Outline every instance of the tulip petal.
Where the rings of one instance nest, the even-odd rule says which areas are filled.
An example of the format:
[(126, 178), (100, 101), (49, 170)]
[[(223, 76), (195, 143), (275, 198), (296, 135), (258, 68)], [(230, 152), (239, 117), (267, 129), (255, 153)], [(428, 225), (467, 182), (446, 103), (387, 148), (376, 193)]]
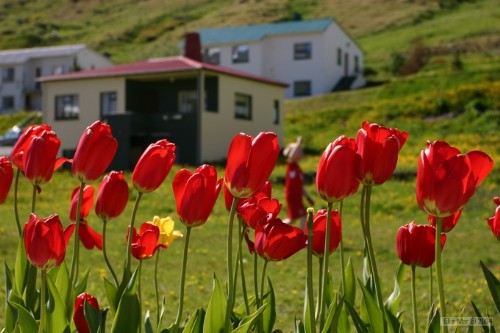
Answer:
[(229, 148), (226, 168), (225, 173), (225, 181), (226, 185), (232, 194), (237, 197), (244, 191), (248, 181), (249, 176), (249, 172), (247, 164), (252, 147), (252, 137), (242, 133), (235, 136), (231, 142)]
[(490, 156), (485, 153), (481, 151), (472, 151), (467, 154), (470, 160), (472, 171), (476, 180), (476, 188), (486, 178), (491, 171), (493, 167), (494, 163)]

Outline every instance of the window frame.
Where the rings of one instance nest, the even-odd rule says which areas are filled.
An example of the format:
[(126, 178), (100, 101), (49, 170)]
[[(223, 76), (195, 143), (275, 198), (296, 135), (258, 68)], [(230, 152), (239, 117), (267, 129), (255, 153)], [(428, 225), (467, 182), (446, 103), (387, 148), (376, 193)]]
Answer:
[(301, 43), (296, 43), (295, 42), (293, 52), (294, 50), (294, 60), (308, 60), (312, 59), (312, 42), (299, 42)]
[[(2, 100), (1, 109), (3, 111), (13, 111), (15, 107), (15, 97), (12, 95), (4, 95), (6, 96), (2, 96)], [(4, 103), (8, 100), (11, 102), (9, 107), (6, 106), (7, 103)]]
[[(234, 96), (234, 115), (235, 119), (250, 120), (252, 120), (252, 95), (236, 92)], [(237, 111), (243, 106), (239, 105), (238, 104), (240, 98), (240, 103), (244, 98), (245, 100), (245, 106), (247, 110), (243, 113)]]
[(1, 78), (3, 83), (15, 82), (15, 68), (13, 67), (6, 67), (1, 69)]
[(204, 50), (203, 57), (205, 62), (216, 65), (219, 65), (220, 63), (221, 49), (217, 47), (214, 47), (210, 48), (205, 48)]
[[(79, 104), (79, 95), (75, 93), (74, 94), (70, 94), (58, 95), (54, 96), (55, 100), (54, 110), (55, 120), (59, 121), (60, 120), (78, 120), (80, 111)], [(68, 106), (74, 108), (76, 107), (76, 113), (73, 109), (72, 113), (75, 116), (69, 116), (69, 112), (67, 115), (64, 109)], [(72, 100), (67, 104), (60, 104), (58, 101), (65, 98)], [(63, 108), (62, 110), (58, 110), (61, 105)], [(63, 103), (65, 102), (63, 99)]]
[(280, 100), (274, 100), (273, 108), (274, 112), (274, 115), (273, 124), (277, 125), (280, 124), (281, 118), (281, 104)]
[(245, 44), (239, 44), (241, 45), (236, 45), (232, 47), (231, 54), (232, 63), (234, 64), (238, 64), (249, 63), (250, 61), (250, 49), (249, 45)]
[[(299, 80), (293, 82), (293, 91), (294, 97), (305, 97), (312, 96), (312, 81), (310, 80)], [(297, 86), (301, 84), (306, 84), (308, 85), (308, 89), (304, 89), (305, 92), (299, 94), (297, 90), (298, 87)]]
[[(101, 92), (100, 95), (100, 115), (103, 116), (115, 115), (117, 112), (118, 96), (116, 91), (107, 91), (105, 92)], [(107, 111), (104, 110), (105, 97), (109, 96), (113, 96), (114, 94), (114, 112), (113, 110)], [(112, 101), (108, 101), (108, 105), (112, 105)]]

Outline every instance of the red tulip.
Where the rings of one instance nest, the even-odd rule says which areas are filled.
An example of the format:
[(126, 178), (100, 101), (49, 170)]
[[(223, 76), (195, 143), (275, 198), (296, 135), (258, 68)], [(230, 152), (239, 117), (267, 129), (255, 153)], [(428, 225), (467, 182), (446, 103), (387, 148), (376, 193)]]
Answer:
[[(83, 196), (80, 211), (80, 220), (85, 220), (89, 215), (93, 205), (94, 187), (90, 185), (84, 185)], [(71, 197), (70, 215), (69, 216), (71, 221), (76, 222), (76, 213), (79, 194), (80, 186), (77, 186), (73, 191)]]
[(16, 142), (11, 151), (11, 161), (18, 169), (23, 170), (24, 162), (24, 156), (30, 144), (34, 137), (40, 136), (44, 131), (49, 132), (51, 131), (51, 127), (45, 123), (40, 125), (32, 125), (26, 128), (22, 133), (19, 138)]
[(8, 157), (2, 156), (0, 159), (0, 205), (4, 202), (9, 192), (13, 179), (13, 168)]
[(104, 177), (99, 187), (96, 202), (95, 211), (97, 216), (106, 221), (116, 218), (123, 212), (127, 204), (129, 196), (129, 188), (122, 171), (111, 171), (108, 175)]
[(43, 131), (39, 136), (32, 137), (31, 141), (24, 154), (23, 158), (23, 165), (22, 169), (27, 179), (35, 185), (38, 185), (50, 181), (54, 171), (57, 168), (58, 164), (56, 164), (57, 156), (61, 144), (60, 140), (54, 132)]
[[(318, 211), (313, 217), (313, 235), (312, 250), (315, 255), (319, 257), (324, 257), (325, 238), (326, 230), (327, 210), (323, 209)], [(339, 213), (339, 212), (335, 210), (331, 212), (330, 223), (330, 234), (329, 253), (334, 252), (338, 246), (340, 242), (342, 230), (342, 226)], [(307, 223), (306, 225), (306, 233), (307, 231)]]
[(24, 234), (24, 245), (27, 256), (31, 263), (38, 268), (45, 269), (60, 265), (64, 259), (67, 245), (71, 236), (72, 230), (68, 228), (64, 231), (60, 220), (57, 214), (41, 219), (36, 214), (30, 214), (29, 221), (25, 223)]
[(355, 140), (344, 136), (339, 136), (334, 142), (330, 143), (322, 155), (318, 165), (316, 177), (316, 188), (319, 195), (327, 202), (334, 202), (339, 201), (355, 193), (359, 186), (359, 181), (356, 177), (355, 169), (356, 153), (357, 148)]
[[(459, 210), (453, 214), (446, 217), (442, 218), (442, 232), (446, 233), (450, 231), (455, 227), (458, 222), (462, 212), (462, 210)], [(435, 227), (437, 222), (437, 217), (433, 215), (429, 214), (428, 215), (428, 220), (431, 225)]]
[(145, 193), (154, 191), (161, 185), (170, 171), (175, 160), (175, 152), (176, 148), (175, 144), (164, 139), (158, 141), (154, 144), (150, 144), (140, 157), (134, 169), (132, 177), (132, 182), (135, 188), (140, 192)]
[[(86, 220), (92, 208), (93, 203), (94, 187), (90, 185), (85, 185), (83, 195), (80, 212), (80, 221), (79, 225), (78, 236), (81, 242), (86, 248), (90, 250), (96, 247), (100, 250), (102, 250), (102, 235), (92, 229)], [(70, 219), (73, 223), (67, 227), (73, 230), (76, 226), (76, 211), (80, 187), (80, 185), (73, 190), (70, 211)]]
[(100, 177), (109, 166), (114, 157), (117, 150), (118, 144), (117, 140), (112, 136), (111, 128), (108, 124), (96, 121), (85, 130), (80, 138), (72, 163), (72, 174), (78, 179), (83, 182), (93, 181)]
[(256, 199), (256, 197), (252, 197), (247, 199), (240, 205), (238, 205), (238, 212), (245, 222), (248, 227), (254, 229), (256, 228), (257, 224), (265, 224), (269, 220), (275, 219), (280, 211), (282, 206), (280, 202), (276, 199), (269, 198), (265, 197), (260, 199)]
[(275, 133), (267, 132), (262, 132), (254, 138), (248, 135), (240, 133), (233, 138), (229, 148), (224, 180), (227, 187), (233, 196), (240, 198), (248, 198), (261, 189), (264, 184), (268, 179), (278, 159), (279, 151), (278, 139)]
[(408, 133), (394, 128), (387, 128), (374, 123), (363, 121), (362, 128), (358, 132), (356, 140), (357, 148), (357, 157), (355, 167), (355, 171), (358, 179), (366, 185), (379, 185), (384, 183), (394, 172), (398, 158), (398, 154), (408, 137)]
[(93, 296), (85, 292), (79, 295), (78, 295), (75, 301), (74, 307), (73, 320), (78, 333), (90, 333), (90, 332), (85, 315), (84, 308), (86, 302), (98, 311), (100, 311), (99, 305), (97, 299)]
[[(252, 197), (244, 199), (240, 199), (238, 202), (239, 207), (241, 205), (247, 200), (254, 198), (258, 200), (265, 197), (267, 198), (271, 198), (272, 194), (272, 184), (270, 181), (266, 181), (261, 189), (252, 196)], [(227, 186), (224, 186), (223, 190), (224, 200), (225, 206), (228, 211), (230, 211), (232, 203), (234, 197), (231, 193)]]
[(500, 198), (496, 196), (493, 200), (496, 205), (497, 205), (494, 216), (491, 217), (487, 219), (487, 222), (492, 232), (497, 239), (500, 240)]
[(466, 154), (461, 154), (459, 150), (443, 141), (436, 141), (432, 143), (427, 142), (426, 150), (421, 152), (418, 164), (416, 186), (416, 196), (417, 202), (421, 209), (432, 215), (439, 217), (445, 217), (453, 214), (464, 207), (474, 193), (477, 186), (484, 180), (491, 170), (493, 166), (493, 161), (488, 155), (480, 151), (472, 151)]
[(255, 249), (259, 256), (271, 261), (277, 261), (286, 259), (307, 246), (307, 236), (301, 229), (284, 223), (279, 219), (274, 219), (265, 224), (257, 224), (255, 231)]
[[(418, 225), (412, 222), (399, 228), (397, 235), (397, 249), (398, 255), (402, 262), (408, 265), (414, 265), (422, 267), (429, 267), (434, 263), (435, 257), (435, 243), (436, 229), (430, 225)], [(441, 234), (441, 250), (443, 249), (446, 239), (446, 234)]]
[(182, 223), (189, 227), (193, 227), (204, 224), (211, 213), (221, 189), (222, 179), (217, 179), (217, 174), (215, 168), (209, 165), (202, 165), (193, 172), (186, 169), (179, 170), (174, 178), (172, 185), (176, 203), (177, 213)]
[(158, 244), (158, 240), (160, 236), (160, 231), (157, 225), (145, 222), (141, 225), (139, 235), (134, 227), (133, 231), (131, 252), (134, 257), (139, 260), (151, 258), (154, 254), (158, 248), (162, 247), (167, 248), (163, 244)]

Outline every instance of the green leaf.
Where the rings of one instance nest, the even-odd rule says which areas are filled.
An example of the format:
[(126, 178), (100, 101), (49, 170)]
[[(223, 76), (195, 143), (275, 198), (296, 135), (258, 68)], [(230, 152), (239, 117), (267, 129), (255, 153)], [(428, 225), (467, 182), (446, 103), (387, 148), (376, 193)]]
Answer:
[[(303, 321), (304, 329), (308, 332), (312, 332), (314, 331), (313, 324), (310, 319), (311, 317), (310, 311), (314, 311), (309, 301), (308, 294), (308, 288), (306, 283), (306, 285), (304, 295), (304, 308), (303, 317), (304, 323)], [(315, 315), (314, 313), (313, 316)]]
[(125, 288), (119, 302), (112, 326), (111, 331), (112, 333), (116, 333), (131, 332), (129, 333), (137, 332), (141, 323), (141, 318), (140, 314), (141, 310), (141, 306), (136, 292), (136, 288), (140, 274), (137, 269), (132, 275)]
[(27, 261), (27, 266), (25, 271), (26, 277), (26, 282), (23, 293), (23, 297), (25, 301), (26, 308), (35, 313), (35, 310), (38, 306), (39, 292), (36, 288), (37, 274), (37, 268)]
[[(69, 282), (69, 272), (67, 268), (67, 266), (64, 261), (63, 261), (58, 270), (57, 276), (55, 278), (55, 285), (56, 285), (60, 295), (65, 295), (65, 298), (66, 297), (68, 290), (69, 287), (70, 289)], [(66, 308), (70, 307), (71, 309), (73, 306), (73, 304), (66, 304)], [(75, 299), (73, 297), (73, 299), (71, 301)]]
[(150, 315), (150, 311), (149, 310), (146, 312), (144, 324), (145, 326), (145, 332), (148, 333), (154, 333), (153, 327), (152, 327)]
[(343, 309), (343, 304), (344, 298), (342, 297), (338, 303), (338, 305), (336, 301), (331, 303), (330, 307), (329, 308), (327, 318), (324, 326), (321, 332), (324, 333), (333, 332), (337, 332), (338, 328), (338, 323), (341, 311), (342, 307)]
[(352, 321), (358, 333), (368, 333), (368, 329), (367, 329), (365, 324), (354, 308), (349, 302), (345, 301), (344, 303), (346, 307), (346, 308), (351, 316)]
[(295, 333), (306, 333), (305, 326), (304, 328), (304, 323), (302, 321), (298, 320), (296, 320), (295, 331)]
[(203, 327), (203, 332), (211, 332), (215, 333), (224, 331), (225, 322), (226, 302), (225, 296), (223, 291), (216, 276), (214, 274), (213, 291), (207, 309)]
[(103, 323), (103, 319), (101, 311), (95, 308), (87, 302), (87, 298), (84, 301), (84, 314), (90, 333), (98, 333), (100, 328)]
[(345, 276), (346, 280), (345, 293), (345, 300), (347, 300), (350, 304), (354, 304), (355, 300), (356, 290), (356, 280), (354, 272), (354, 270), (350, 257), (345, 268)]
[(427, 332), (430, 333), (440, 333), (441, 324), (440, 321), (440, 314), (439, 309), (436, 308), (434, 304), (433, 303), (429, 311), (428, 320), (429, 324), (428, 325)]
[(111, 282), (105, 278), (104, 279), (104, 287), (105, 291), (111, 310), (112, 314), (116, 313), (116, 305), (115, 307), (116, 301), (117, 289), (115, 285)]
[(374, 333), (384, 332), (384, 320), (382, 311), (378, 308), (377, 303), (370, 291), (365, 287), (361, 281), (359, 281), (360, 286), (363, 294), (363, 299), (369, 319), (370, 324), (372, 329)]
[(267, 304), (264, 304), (254, 313), (249, 316), (245, 317), (241, 322), (239, 327), (238, 327), (231, 332), (235, 333), (248, 333), (253, 326), (255, 322), (255, 321), (261, 314), (267, 306)]
[[(344, 303), (344, 305), (341, 307), (340, 314), (338, 321), (338, 331), (341, 332), (352, 332), (350, 323), (348, 319), (349, 315), (347, 308)], [(344, 302), (345, 304), (345, 299)]]
[(52, 280), (49, 275), (47, 278), (48, 295), (47, 314), (46, 328), (47, 326), (46, 332), (70, 332), (69, 324), (67, 320), (66, 313), (66, 307), (62, 297), (61, 297), (57, 288)]
[(82, 276), (77, 280), (73, 293), (73, 299), (76, 299), (76, 297), (87, 290), (87, 283), (89, 275), (90, 269), (89, 267)]
[[(15, 283), (12, 272), (7, 264), (4, 260), (4, 267), (5, 289), (6, 287), (5, 296), (6, 300), (10, 301), (12, 297), (15, 297), (15, 290), (13, 290), (14, 284)], [(17, 314), (11, 307), (5, 307), (5, 329), (9, 332), (14, 331)], [(22, 303), (22, 298), (21, 301)]]
[(263, 328), (265, 333), (272, 333), (276, 318), (276, 312), (275, 295), (274, 291), (273, 286), (269, 277), (268, 278), (268, 288), (267, 293), (264, 297), (263, 302), (264, 305), (267, 305), (262, 315), (263, 321)]
[(185, 333), (203, 333), (203, 326), (206, 312), (203, 308), (199, 308), (190, 318), (183, 330), (182, 332)]
[(15, 267), (15, 280), (17, 289), (21, 295), (25, 289), (26, 283), (26, 274), (27, 268), (29, 263), (27, 258), (24, 246), (24, 240), (21, 236), (19, 239), (16, 256)]
[(481, 266), (490, 291), (490, 293), (493, 299), (493, 301), (498, 312), (500, 315), (500, 282), (495, 276), (487, 267), (481, 260), (480, 262)]
[[(488, 324), (489, 325), (483, 324), (481, 324), (482, 330), (485, 333), (495, 333), (495, 331), (494, 327), (493, 327)], [(471, 304), (478, 318), (483, 318), (482, 314), (481, 313), (474, 302), (472, 301), (471, 300)]]
[(400, 295), (401, 293), (400, 286), (403, 280), (403, 277), (406, 265), (401, 262), (396, 271), (396, 273), (394, 277), (394, 287), (393, 291), (385, 303), (385, 305), (386, 309), (392, 313), (393, 315), (397, 315), (398, 311), (398, 307), (400, 300)]
[(35, 319), (22, 305), (11, 302), (8, 302), (9, 306), (12, 306), (17, 312), (19, 316), (18, 323), (21, 333), (37, 333), (38, 331), (38, 325)]

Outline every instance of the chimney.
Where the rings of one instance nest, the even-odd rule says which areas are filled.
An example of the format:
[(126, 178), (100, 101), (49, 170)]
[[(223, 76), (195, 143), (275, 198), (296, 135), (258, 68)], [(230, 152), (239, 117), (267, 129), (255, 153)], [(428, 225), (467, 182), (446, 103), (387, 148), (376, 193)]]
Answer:
[(185, 35), (184, 56), (191, 59), (201, 62), (202, 62), (201, 45), (200, 37), (199, 33), (195, 32), (185, 33)]

